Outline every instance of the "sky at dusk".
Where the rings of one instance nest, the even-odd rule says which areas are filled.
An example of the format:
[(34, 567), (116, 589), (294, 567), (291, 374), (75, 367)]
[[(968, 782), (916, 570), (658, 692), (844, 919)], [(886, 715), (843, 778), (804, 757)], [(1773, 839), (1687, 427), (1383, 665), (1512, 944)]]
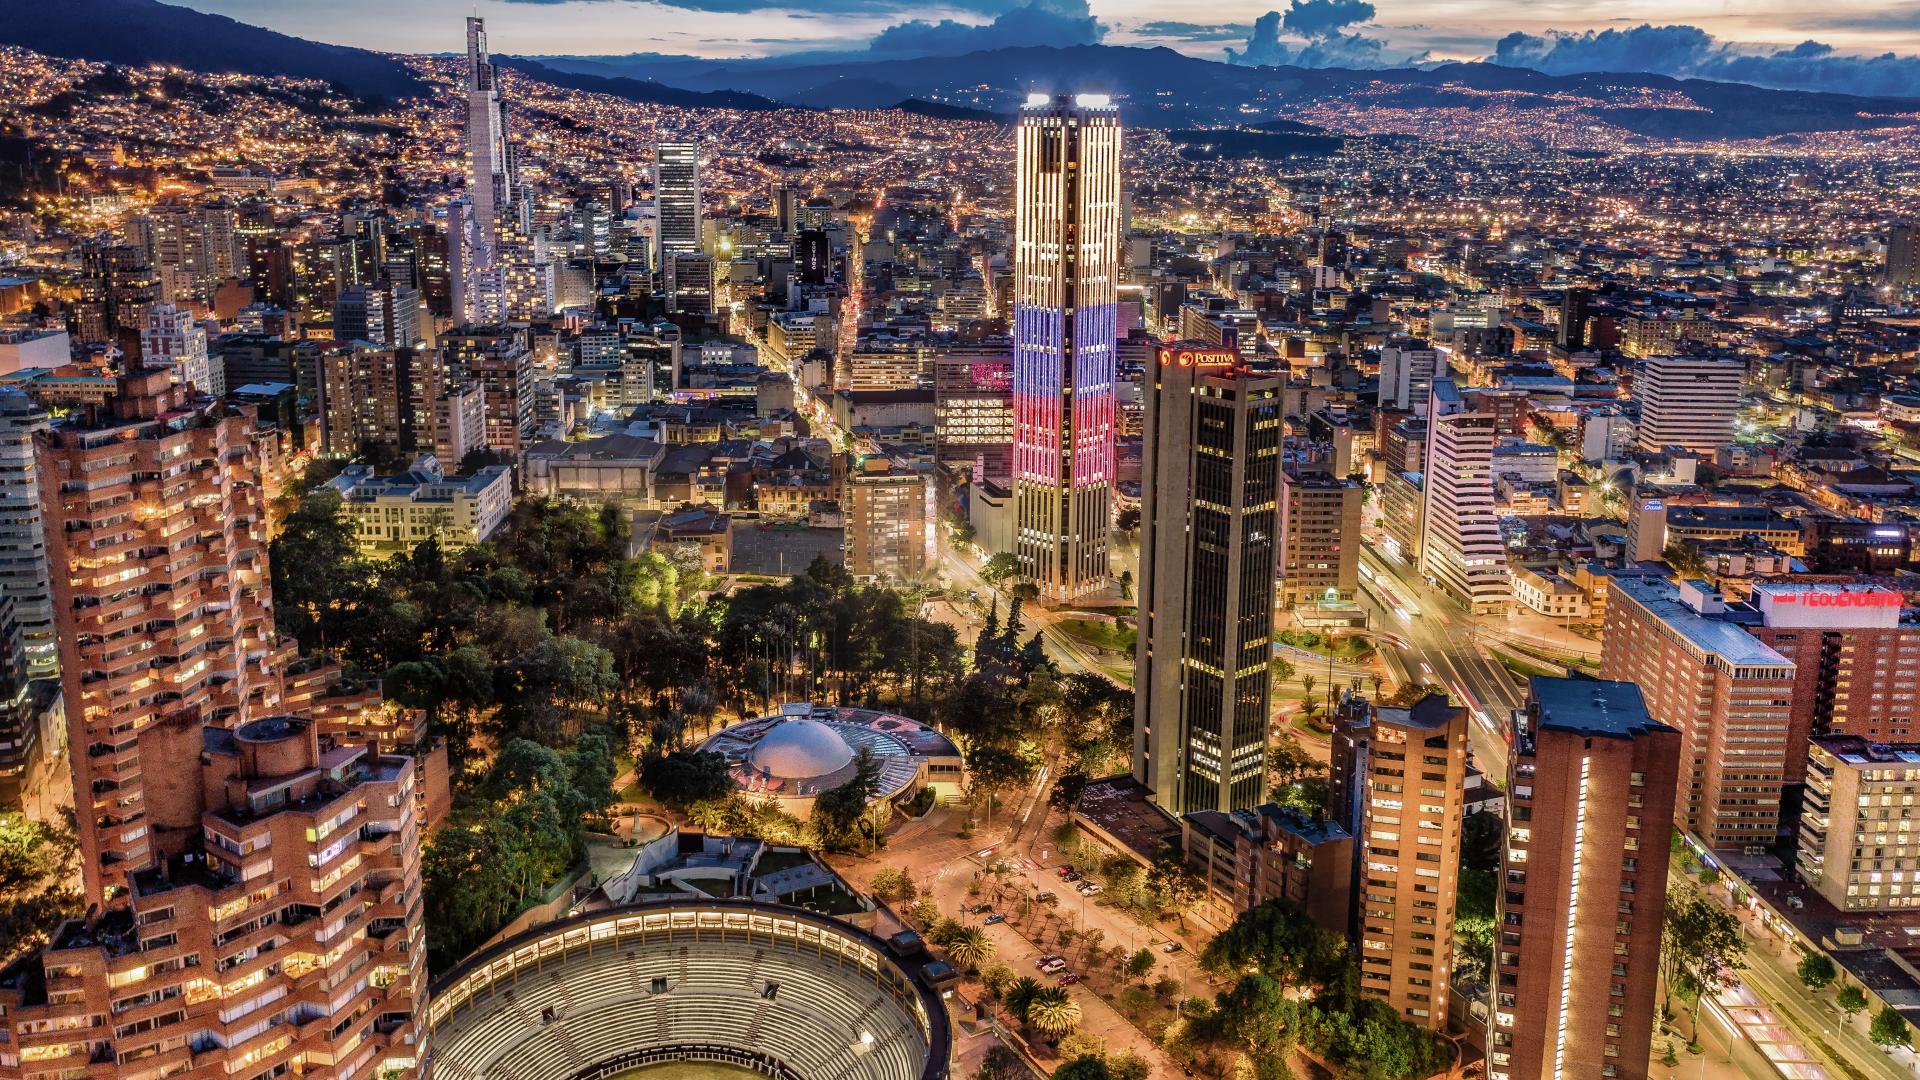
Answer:
[(1644, 71), (1791, 87), (1920, 96), (1920, 4), (1845, 0), (1621, 0), (1597, 3), (1574, 0), (1289, 0), (1284, 5), (1190, 0), (840, 0), (333, 0), (171, 0), (313, 40), (402, 52), (457, 52), (463, 45), (459, 20), (476, 12), (487, 17), (495, 50), (503, 53), (597, 55), (648, 53), (740, 57), (823, 50), (861, 50), (901, 56), (960, 52), (1006, 44), (1165, 44), (1192, 55), (1248, 63), (1296, 63), (1305, 66), (1378, 67), (1447, 59), (1487, 59), (1549, 71)]

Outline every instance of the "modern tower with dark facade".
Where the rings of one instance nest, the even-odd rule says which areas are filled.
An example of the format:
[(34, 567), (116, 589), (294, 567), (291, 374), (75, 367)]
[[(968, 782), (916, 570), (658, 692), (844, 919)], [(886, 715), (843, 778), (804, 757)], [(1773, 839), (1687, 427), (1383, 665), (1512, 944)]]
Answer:
[(1069, 601), (1104, 588), (1108, 579), (1108, 544), (1115, 462), (1118, 249), (1120, 242), (1121, 129), (1118, 112), (1103, 94), (1071, 96), (1032, 95), (1017, 125), (1014, 274), (1015, 328), (1013, 387), (1016, 426), (1013, 463), (1016, 510), (1014, 545), (1022, 574), (1048, 601)]
[(1278, 540), (1284, 377), (1244, 371), (1236, 351), (1183, 342), (1162, 347), (1144, 382), (1143, 460), (1134, 775), (1172, 813), (1247, 809), (1263, 802), (1270, 695), (1269, 669)]

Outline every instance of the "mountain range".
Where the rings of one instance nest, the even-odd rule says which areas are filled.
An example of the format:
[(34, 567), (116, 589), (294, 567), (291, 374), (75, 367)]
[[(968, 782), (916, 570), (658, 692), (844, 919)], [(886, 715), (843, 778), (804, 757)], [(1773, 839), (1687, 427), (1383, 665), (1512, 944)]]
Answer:
[[(1786, 90), (1655, 75), (1604, 73), (1561, 75), (1481, 63), (1380, 70), (1239, 66), (1187, 56), (1166, 47), (1086, 46), (1003, 48), (960, 55), (905, 58), (856, 53), (724, 61), (681, 56), (575, 57), (501, 57), (501, 64), (557, 86), (671, 106), (745, 109), (910, 107), (924, 115), (956, 119), (1009, 117), (1030, 91), (1072, 90), (1120, 95), (1130, 124), (1170, 129), (1242, 125), (1250, 118), (1283, 119), (1304, 106), (1351, 102), (1375, 109), (1446, 109), (1469, 116), (1492, 109), (1592, 121), (1654, 139), (1704, 140), (1907, 126), (1920, 101)], [(363, 97), (419, 94), (426, 88), (401, 57), (309, 41), (153, 0), (0, 0), (0, 42), (52, 55), (136, 65), (160, 62), (199, 70), (324, 79)]]

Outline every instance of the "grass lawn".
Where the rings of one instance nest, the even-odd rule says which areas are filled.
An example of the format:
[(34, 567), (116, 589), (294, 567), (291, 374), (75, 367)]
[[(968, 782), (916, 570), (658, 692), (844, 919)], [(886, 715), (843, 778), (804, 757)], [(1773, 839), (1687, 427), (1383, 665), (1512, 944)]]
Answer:
[(1078, 641), (1106, 650), (1130, 653), (1134, 651), (1137, 633), (1134, 628), (1092, 619), (1065, 619), (1054, 625)]
[(1512, 672), (1520, 677), (1543, 676), (1550, 677), (1558, 675), (1556, 671), (1530, 662), (1500, 650), (1490, 650), (1497, 659)]
[(630, 803), (651, 803), (651, 798), (638, 780), (619, 791), (617, 797), (621, 802)]

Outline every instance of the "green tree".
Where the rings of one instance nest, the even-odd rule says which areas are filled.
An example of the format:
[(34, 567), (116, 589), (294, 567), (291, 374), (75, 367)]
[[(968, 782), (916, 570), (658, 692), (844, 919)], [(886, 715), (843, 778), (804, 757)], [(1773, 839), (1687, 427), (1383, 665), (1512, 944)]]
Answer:
[(1836, 994), (1836, 1005), (1842, 1012), (1845, 1019), (1850, 1023), (1852, 1016), (1866, 1009), (1868, 1004), (1865, 994), (1858, 985), (1849, 984), (1841, 987)]
[(1082, 1020), (1082, 1012), (1078, 1003), (1064, 987), (1045, 987), (1035, 994), (1025, 1010), (1028, 1023), (1036, 1030), (1050, 1037), (1060, 1037), (1076, 1029)]
[(1910, 1037), (1907, 1023), (1891, 1005), (1884, 1005), (1873, 1015), (1868, 1034), (1870, 1039), (1876, 1044), (1885, 1048), (1908, 1045)]
[(880, 899), (886, 901), (910, 900), (915, 896), (917, 891), (911, 876), (901, 868), (894, 866), (884, 866), (875, 873), (872, 883), (873, 894)]
[(973, 1080), (1019, 1080), (1029, 1075), (1028, 1069), (1013, 1051), (997, 1043), (988, 1047), (982, 1058), (981, 1063), (973, 1075)]
[(20, 814), (0, 814), (0, 964), (17, 954), (45, 943), (62, 922), (82, 914), (82, 896), (65, 883), (77, 875), (77, 839), (71, 826), (32, 820)]
[(952, 960), (963, 969), (975, 969), (995, 952), (995, 944), (981, 927), (963, 927), (944, 947)]
[(1009, 1014), (1022, 1023), (1027, 1021), (1028, 1011), (1035, 999), (1047, 988), (1040, 982), (1031, 976), (1020, 976), (1007, 985), (1002, 996), (1002, 1000)]
[(1831, 959), (1824, 954), (1815, 952), (1804, 956), (1799, 962), (1796, 969), (1799, 978), (1809, 989), (1817, 992), (1831, 984), (1837, 976), (1837, 970)]
[(1691, 1002), (1690, 1014), (1696, 1022), (1701, 999), (1726, 987), (1743, 966), (1744, 941), (1740, 937), (1737, 918), (1717, 905), (1691, 884), (1668, 894), (1663, 930), (1662, 962), (1669, 993), (1678, 988)]
[(1104, 1055), (1087, 1054), (1074, 1058), (1057, 1067), (1052, 1074), (1055, 1080), (1114, 1080)]
[(1123, 570), (1116, 580), (1122, 600), (1131, 600), (1133, 596), (1134, 577), (1131, 570)]
[(1284, 1049), (1288, 1039), (1288, 1024), (1292, 1009), (1280, 984), (1265, 974), (1256, 972), (1242, 975), (1231, 989), (1217, 995), (1214, 1013), (1221, 1035), (1249, 1053)]
[(1235, 975), (1252, 967), (1271, 978), (1284, 989), (1301, 984), (1324, 987), (1337, 982), (1347, 967), (1348, 950), (1344, 938), (1318, 928), (1295, 903), (1282, 899), (1265, 902), (1239, 914), (1231, 925), (1211, 940), (1201, 955), (1202, 963), (1212, 972)]
[(1289, 733), (1283, 733), (1272, 740), (1267, 753), (1267, 767), (1277, 785), (1285, 786), (1308, 776), (1324, 774), (1325, 766), (1306, 752), (1299, 740)]
[(1129, 978), (1136, 980), (1143, 979), (1152, 972), (1157, 962), (1157, 958), (1149, 948), (1141, 948), (1133, 953), (1126, 961), (1126, 972)]
[(995, 553), (986, 561), (981, 570), (982, 578), (992, 584), (999, 585), (1020, 574), (1020, 565), (1013, 553)]
[(880, 765), (869, 749), (863, 745), (854, 757), (855, 773), (841, 784), (820, 794), (815, 800), (812, 819), (823, 846), (831, 851), (849, 850), (863, 839), (872, 840), (872, 830), (867, 818), (869, 807), (879, 793)]
[(701, 801), (725, 799), (734, 790), (724, 755), (714, 752), (676, 750), (668, 753), (648, 756), (641, 761), (640, 781), (653, 797), (669, 807), (680, 809)]

